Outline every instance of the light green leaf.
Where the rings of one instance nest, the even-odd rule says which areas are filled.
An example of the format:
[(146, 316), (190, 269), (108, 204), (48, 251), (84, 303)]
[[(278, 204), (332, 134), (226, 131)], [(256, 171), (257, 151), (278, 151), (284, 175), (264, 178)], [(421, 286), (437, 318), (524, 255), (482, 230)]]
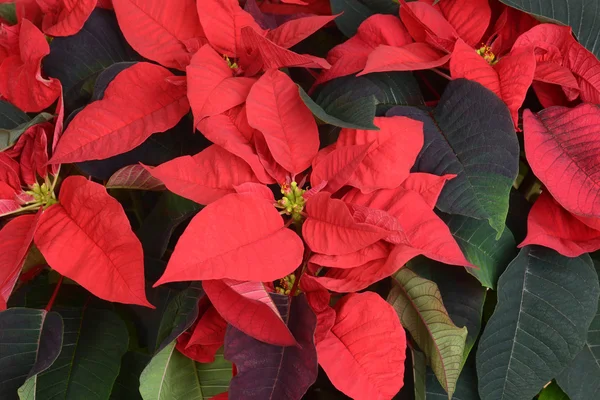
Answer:
[[(539, 393), (538, 400), (570, 400), (568, 396), (563, 391), (557, 383), (553, 381), (547, 386)], [(592, 399), (591, 397), (587, 399)]]
[(126, 325), (114, 312), (102, 309), (84, 308), (55, 308), (63, 318), (65, 326), (61, 353), (49, 369), (29, 379), (20, 391), (21, 399), (34, 400), (44, 400), (58, 398), (62, 400), (75, 400), (108, 399), (121, 366), (121, 358), (127, 350), (129, 338)]
[(468, 272), (478, 279), (483, 286), (494, 290), (499, 277), (517, 253), (516, 243), (512, 234), (508, 228), (504, 229), (500, 238), (496, 240), (497, 232), (485, 221), (462, 216), (441, 213), (440, 217), (446, 224), (469, 262), (479, 268), (464, 268)]
[(571, 362), (584, 346), (589, 326), (596, 313), (600, 292), (597, 275), (588, 254), (573, 259), (562, 256), (553, 250), (537, 246), (525, 246), (500, 278), (498, 286), (498, 303), (481, 336), (477, 352), (477, 368), (480, 395), (483, 400), (531, 400), (551, 379), (557, 375)]
[(16, 3), (4, 3), (0, 4), (0, 18), (4, 19), (6, 21), (11, 25), (13, 25), (17, 24), (16, 7)]
[(420, 277), (408, 268), (402, 268), (394, 276), (394, 285), (388, 296), (387, 300), (396, 310), (402, 324), (409, 332), (419, 347), (425, 354), (429, 363), (441, 384), (450, 396), (454, 392), (462, 364), (467, 332), (465, 327), (459, 328), (452, 322), (444, 305), (437, 285), (433, 282)]
[(414, 388), (415, 400), (426, 400), (426, 384), (427, 366), (427, 362), (424, 353), (415, 349), (411, 349), (412, 361), (413, 372)]
[(156, 354), (140, 376), (140, 392), (144, 400), (204, 400), (228, 390), (232, 374), (232, 364), (224, 359), (222, 352), (217, 352), (214, 363), (204, 364), (198, 363), (188, 358), (176, 350), (174, 341)]
[(572, 27), (574, 34), (582, 45), (584, 46), (598, 58), (600, 58), (600, 2), (596, 1), (582, 0), (547, 0), (541, 1), (519, 0), (500, 0), (505, 4), (509, 6), (529, 13), (542, 19), (556, 21)]

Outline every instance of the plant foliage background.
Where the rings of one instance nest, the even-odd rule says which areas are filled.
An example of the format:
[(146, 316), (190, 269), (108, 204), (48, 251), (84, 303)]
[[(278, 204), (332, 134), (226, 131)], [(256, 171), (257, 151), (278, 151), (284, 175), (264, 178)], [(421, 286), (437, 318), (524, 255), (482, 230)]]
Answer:
[(19, 400), (334, 399), (587, 400), (600, 398), (600, 328), (598, 271), (600, 256), (600, 4), (596, 1), (399, 0), (0, 0), (0, 399)]

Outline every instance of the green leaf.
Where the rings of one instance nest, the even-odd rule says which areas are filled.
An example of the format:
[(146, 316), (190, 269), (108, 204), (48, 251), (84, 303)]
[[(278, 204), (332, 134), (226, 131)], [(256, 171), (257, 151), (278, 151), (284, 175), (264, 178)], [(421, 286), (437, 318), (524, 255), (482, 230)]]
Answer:
[[(556, 379), (561, 388), (567, 393), (572, 400), (581, 400), (596, 399), (600, 398), (600, 300), (599, 298), (597, 312), (588, 330), (586, 343), (581, 351), (570, 364)], [(600, 276), (600, 262), (597, 252), (592, 257), (596, 271)]]
[(19, 137), (30, 127), (37, 124), (41, 123), (46, 122), (54, 118), (53, 114), (45, 113), (40, 113), (33, 118), (26, 122), (24, 122), (17, 126), (11, 129), (0, 128), (0, 151), (1, 151), (15, 144)]
[[(553, 381), (547, 386), (539, 393), (538, 400), (570, 400), (568, 396), (563, 391), (557, 383)], [(591, 399), (595, 397), (593, 397), (585, 399)]]
[(456, 326), (466, 328), (468, 333), (466, 339), (462, 365), (466, 360), (480, 333), (483, 309), (486, 296), (486, 289), (480, 285), (478, 281), (466, 273), (463, 269), (441, 263), (419, 255), (406, 264), (410, 269), (421, 277), (434, 282), (438, 287), (444, 305), (451, 319)]
[(436, 284), (419, 276), (407, 268), (402, 268), (394, 276), (394, 285), (388, 296), (387, 301), (396, 309), (402, 325), (406, 328), (425, 355), (440, 382), (450, 395), (454, 392), (462, 363), (467, 333), (467, 328), (459, 328), (452, 322), (442, 301), (441, 295)]
[(61, 353), (49, 369), (29, 379), (21, 391), (21, 399), (36, 400), (44, 400), (58, 398), (65, 400), (79, 400), (91, 398), (98, 399), (108, 399), (120, 369), (122, 356), (126, 353), (129, 339), (126, 325), (115, 313), (109, 310), (86, 308), (56, 308), (63, 318), (65, 326)]
[(173, 341), (192, 325), (198, 316), (199, 310), (198, 304), (200, 299), (204, 294), (202, 287), (200, 282), (193, 282), (189, 288), (179, 293), (168, 305), (164, 313), (159, 327), (157, 339), (157, 347), (156, 352), (160, 352), (163, 348)]
[(596, 1), (582, 0), (546, 0), (537, 2), (526, 0), (501, 0), (501, 2), (509, 6), (526, 12), (532, 14), (537, 17), (541, 17), (567, 25), (571, 26), (574, 34), (582, 45), (584, 46), (598, 58), (600, 58), (600, 2)]
[(468, 261), (479, 268), (465, 268), (467, 272), (477, 278), (484, 287), (495, 289), (498, 278), (517, 254), (516, 243), (512, 234), (508, 228), (504, 229), (500, 238), (496, 241), (496, 231), (485, 221), (462, 216), (441, 213), (440, 217), (448, 226), (451, 232)]
[(31, 119), (28, 115), (16, 107), (4, 100), (0, 100), (0, 152), (13, 144), (14, 144), (20, 135), (20, 133), (12, 132), (20, 126), (28, 123)]
[(48, 313), (44, 310), (21, 308), (11, 308), (0, 313), (0, 399), (9, 400), (17, 398), (17, 389), (25, 382), (28, 377), (36, 374), (50, 367), (59, 355), (63, 333), (63, 322), (61, 316), (55, 312)]
[(142, 372), (152, 358), (150, 355), (138, 352), (130, 351), (123, 356), (119, 374), (112, 389), (110, 400), (141, 400), (142, 398), (139, 392), (139, 379)]
[(1, 18), (9, 23), (9, 25), (13, 25), (17, 24), (16, 7), (16, 3), (2, 3), (4, 4), (0, 4), (0, 18)]
[(311, 99), (308, 95), (301, 95), (305, 103), (311, 110), (315, 116), (323, 121), (336, 126), (360, 129), (379, 129), (372, 123), (375, 115), (386, 112), (390, 107), (398, 105), (423, 105), (423, 99), (417, 82), (411, 72), (384, 72), (365, 75), (360, 77), (352, 76), (347, 76), (334, 79), (319, 87)]
[[(456, 389), (452, 396), (452, 400), (479, 400), (480, 398), (478, 392), (476, 370), (473, 359), (469, 359), (462, 370), (457, 382)], [(431, 369), (427, 367), (426, 386), (426, 400), (445, 400), (449, 398), (448, 395), (440, 385)]]
[(311, 111), (313, 115), (323, 122), (335, 126), (344, 128), (370, 130), (378, 128), (372, 122), (375, 116), (375, 112), (377, 104), (377, 100), (373, 95), (355, 100), (348, 95), (344, 98), (336, 100), (341, 104), (349, 104), (353, 107), (350, 110), (354, 108), (361, 112), (345, 112), (346, 110), (339, 108), (339, 114), (343, 119), (330, 115), (318, 104), (299, 86), (300, 96), (306, 105)]
[(600, 292), (597, 275), (588, 254), (573, 259), (562, 256), (553, 250), (537, 246), (525, 246), (500, 278), (498, 286), (498, 303), (481, 336), (477, 352), (477, 370), (479, 381), (479, 391), (483, 400), (529, 400), (541, 390), (547, 382), (560, 373), (575, 357), (584, 346), (588, 328), (596, 313)]
[(163, 257), (173, 232), (178, 225), (190, 218), (201, 209), (200, 205), (190, 200), (186, 199), (171, 192), (167, 191), (162, 194), (156, 205), (140, 226), (136, 233), (142, 244), (145, 256), (159, 259)]
[(336, 24), (341, 32), (348, 37), (354, 36), (360, 24), (370, 16), (376, 14), (387, 14), (398, 15), (399, 9), (399, 4), (391, 0), (330, 0), (332, 14), (344, 13), (335, 19)]
[(427, 363), (424, 353), (415, 349), (411, 349), (412, 366), (413, 370), (414, 390), (414, 394), (415, 400), (426, 400), (426, 385)]
[(143, 400), (199, 400), (208, 399), (220, 393), (227, 391), (232, 374), (232, 364), (225, 360), (221, 350), (216, 354), (214, 363), (204, 364), (198, 363), (188, 358), (176, 350), (174, 341), (156, 354), (140, 376), (140, 392)]
[(505, 104), (493, 93), (476, 82), (463, 79), (458, 79), (449, 83), (436, 108), (431, 112), (411, 107), (395, 107), (385, 115), (390, 116), (405, 116), (424, 122), (425, 144), (413, 168), (414, 172), (428, 172), (436, 175), (457, 174), (456, 178), (446, 183), (436, 206), (445, 213), (461, 215), (477, 219), (488, 220), (490, 225), (497, 233), (496, 238), (500, 238), (505, 228), (505, 222), (509, 206), (509, 195), (513, 182), (517, 176), (519, 164), (519, 145), (510, 114)]

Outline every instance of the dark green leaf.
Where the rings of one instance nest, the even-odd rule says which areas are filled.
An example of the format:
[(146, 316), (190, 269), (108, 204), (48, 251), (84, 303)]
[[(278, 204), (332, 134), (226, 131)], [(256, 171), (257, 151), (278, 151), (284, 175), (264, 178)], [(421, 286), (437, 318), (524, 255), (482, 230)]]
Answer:
[(373, 124), (373, 118), (378, 114), (384, 113), (391, 107), (398, 105), (423, 105), (423, 99), (418, 85), (411, 72), (386, 72), (365, 75), (360, 77), (348, 76), (335, 79), (326, 83), (315, 92), (311, 102), (306, 94), (303, 99), (314, 115), (325, 122), (338, 126), (345, 127), (359, 126), (363, 129), (377, 129)]
[(22, 132), (13, 132), (14, 130), (18, 130), (19, 127), (28, 123), (31, 119), (28, 115), (16, 107), (4, 100), (0, 100), (0, 151), (14, 144)]
[(462, 216), (441, 213), (440, 217), (444, 220), (468, 261), (479, 268), (464, 268), (471, 274), (477, 278), (483, 286), (494, 289), (500, 276), (517, 253), (515, 241), (512, 234), (508, 228), (504, 229), (500, 238), (496, 241), (496, 231), (485, 221)]
[(486, 289), (480, 285), (478, 281), (461, 269), (454, 266), (446, 265), (419, 255), (406, 265), (421, 277), (434, 282), (437, 286), (448, 314), (457, 327), (467, 327), (467, 335), (463, 357), (463, 363), (467, 358), (480, 332), (483, 308), (486, 295)]
[(61, 317), (58, 313), (41, 310), (22, 308), (11, 308), (0, 313), (0, 398), (4, 400), (18, 399), (17, 390), (28, 378), (49, 368), (59, 355), (63, 334), (63, 322)]
[(498, 304), (483, 333), (477, 349), (477, 370), (479, 381), (479, 391), (483, 400), (529, 400), (541, 390), (545, 384), (558, 374), (571, 362), (584, 346), (589, 326), (596, 313), (600, 292), (597, 275), (588, 254), (573, 259), (562, 256), (553, 250), (537, 246), (525, 246), (500, 278), (498, 286)]
[(142, 398), (139, 392), (139, 382), (140, 376), (143, 370), (148, 364), (152, 358), (150, 355), (142, 353), (130, 351), (123, 356), (120, 371), (112, 390), (110, 400), (141, 400)]
[(66, 114), (67, 115), (76, 108), (85, 104), (91, 97), (94, 82), (98, 74), (107, 67), (119, 62), (140, 60), (141, 58), (126, 42), (120, 30), (114, 13), (97, 7), (92, 13), (80, 31), (72, 36), (54, 38), (50, 45), (50, 54), (43, 59), (43, 68), (46, 74), (59, 79), (63, 86)]
[[(560, 386), (557, 383), (553, 381), (541, 391), (538, 397), (538, 400), (570, 400), (568, 396), (564, 393)], [(586, 398), (587, 399), (591, 399), (596, 397)]]
[(105, 91), (108, 86), (112, 81), (119, 73), (137, 63), (138, 62), (120, 62), (112, 65), (103, 70), (98, 76), (94, 84), (93, 94), (91, 100), (94, 101), (102, 99)]
[[(600, 300), (599, 298), (597, 312), (588, 330), (586, 343), (581, 351), (571, 363), (561, 374), (556, 377), (557, 382), (569, 396), (571, 400), (577, 400), (600, 399)], [(597, 252), (591, 256), (597, 272), (600, 275), (600, 262)]]
[[(357, 129), (364, 129), (369, 130), (378, 129), (373, 124), (377, 102), (376, 98), (373, 95), (355, 100), (348, 95), (336, 100), (340, 104), (344, 103), (349, 104), (354, 108), (349, 108), (349, 112), (342, 108), (338, 108), (341, 119), (334, 116), (330, 115), (318, 104), (299, 86), (300, 96), (306, 105), (311, 111), (315, 117), (324, 122), (331, 125), (344, 128)], [(354, 109), (362, 111), (358, 113), (353, 112)]]
[(462, 364), (467, 334), (467, 329), (457, 327), (450, 318), (442, 300), (441, 295), (436, 284), (419, 276), (407, 268), (401, 268), (394, 276), (394, 285), (388, 296), (387, 300), (396, 310), (402, 324), (410, 333), (412, 337), (426, 356), (429, 364), (435, 372), (438, 379), (443, 386), (450, 394), (454, 392)]
[(514, 189), (511, 189), (509, 204), (510, 204), (508, 215), (506, 220), (506, 224), (514, 236), (516, 243), (521, 243), (525, 238), (527, 234), (527, 218), (532, 205), (528, 201), (522, 193)]
[(0, 129), (0, 151), (1, 151), (15, 144), (19, 137), (30, 127), (34, 125), (49, 121), (55, 117), (51, 114), (47, 113), (40, 113), (33, 118), (28, 121), (23, 123), (16, 127), (12, 129)]
[(198, 363), (188, 358), (176, 350), (174, 341), (153, 357), (151, 361), (141, 374), (139, 389), (143, 400), (199, 400), (208, 399), (227, 390), (232, 376), (232, 364), (225, 360), (221, 351), (216, 354), (214, 362), (207, 364)]
[(88, 308), (56, 308), (63, 318), (65, 326), (61, 353), (49, 369), (37, 375), (30, 378), (21, 391), (21, 399), (34, 400), (44, 400), (58, 398), (65, 400), (78, 400), (91, 398), (98, 399), (108, 399), (120, 369), (122, 356), (126, 353), (128, 345), (128, 333), (126, 325), (113, 311)]
[(177, 295), (169, 304), (163, 315), (158, 331), (156, 352), (160, 352), (165, 347), (179, 336), (192, 325), (198, 316), (199, 310), (198, 303), (204, 292), (201, 286), (200, 282), (194, 282), (188, 288)]
[(534, 15), (562, 23), (571, 26), (574, 34), (582, 45), (584, 46), (598, 58), (600, 58), (600, 2), (596, 1), (582, 0), (546, 0), (542, 1), (518, 0), (500, 0), (505, 4)]
[(343, 13), (341, 16), (337, 17), (335, 21), (340, 31), (348, 37), (353, 37), (356, 33), (357, 29), (362, 22), (370, 16), (376, 14), (387, 14), (398, 15), (399, 4), (392, 0), (330, 0), (331, 8), (333, 14)]
[(432, 173), (436, 175), (457, 174), (456, 178), (446, 183), (437, 204), (441, 211), (451, 214), (457, 214), (477, 219), (488, 220), (490, 225), (497, 233), (496, 237), (500, 238), (505, 226), (505, 222), (509, 206), (509, 195), (513, 182), (517, 176), (519, 164), (519, 145), (510, 114), (505, 104), (493, 93), (476, 82), (463, 79), (458, 79), (449, 83), (436, 109), (431, 112), (409, 107), (395, 107), (387, 113), (388, 116), (397, 115), (410, 117), (424, 122), (425, 144), (414, 166), (413, 171)]
[(142, 244), (144, 251), (146, 257), (162, 258), (167, 248), (168, 243), (175, 228), (180, 224), (194, 215), (202, 206), (192, 201), (179, 196), (171, 192), (166, 191), (162, 194), (156, 205), (140, 226), (136, 233)]
[(1, 4), (0, 5), (0, 18), (1, 18), (6, 21), (11, 25), (13, 25), (17, 24), (16, 7), (15, 8), (16, 3), (3, 3)]

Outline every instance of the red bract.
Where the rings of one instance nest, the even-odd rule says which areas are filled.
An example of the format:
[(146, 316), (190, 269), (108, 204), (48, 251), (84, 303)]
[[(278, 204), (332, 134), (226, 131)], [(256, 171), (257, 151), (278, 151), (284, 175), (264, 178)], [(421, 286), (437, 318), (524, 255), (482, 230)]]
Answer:
[(164, 131), (174, 126), (190, 110), (186, 95), (186, 86), (166, 69), (157, 65), (141, 62), (121, 72), (107, 88), (102, 100), (93, 103), (76, 116), (63, 134), (50, 162), (54, 164), (90, 160), (101, 159), (120, 154), (132, 149), (139, 145), (153, 133)]
[(326, 338), (317, 344), (319, 363), (326, 372), (334, 385), (348, 395), (358, 399), (388, 399), (394, 396), (403, 385), (404, 366), (406, 339), (404, 331), (393, 308), (376, 294), (372, 293), (349, 294), (336, 304), (336, 320)]
[(43, 212), (35, 236), (35, 243), (51, 267), (63, 275), (77, 282), (99, 297), (112, 301), (153, 307), (146, 299), (144, 285), (143, 254), (141, 244), (132, 231), (121, 206), (116, 200), (108, 195), (103, 187), (82, 177), (70, 177), (62, 184), (59, 199), (61, 204), (55, 204)]
[(96, 6), (97, 0), (37, 0), (37, 4), (39, 5), (41, 10), (44, 15), (42, 23), (42, 28), (45, 33), (50, 36), (70, 36), (75, 34), (81, 29), (93, 10)]
[(198, 320), (191, 333), (185, 333), (177, 339), (177, 349), (190, 358), (203, 363), (209, 363), (215, 361), (215, 354), (219, 348), (223, 346), (227, 323), (211, 304)]
[(19, 54), (11, 55), (4, 59), (0, 67), (0, 94), (25, 112), (35, 112), (40, 111), (52, 104), (60, 94), (61, 88), (60, 82), (53, 78), (46, 79), (41, 74), (41, 60), (51, 52), (45, 37), (41, 31), (25, 18), (20, 22), (19, 41)]

